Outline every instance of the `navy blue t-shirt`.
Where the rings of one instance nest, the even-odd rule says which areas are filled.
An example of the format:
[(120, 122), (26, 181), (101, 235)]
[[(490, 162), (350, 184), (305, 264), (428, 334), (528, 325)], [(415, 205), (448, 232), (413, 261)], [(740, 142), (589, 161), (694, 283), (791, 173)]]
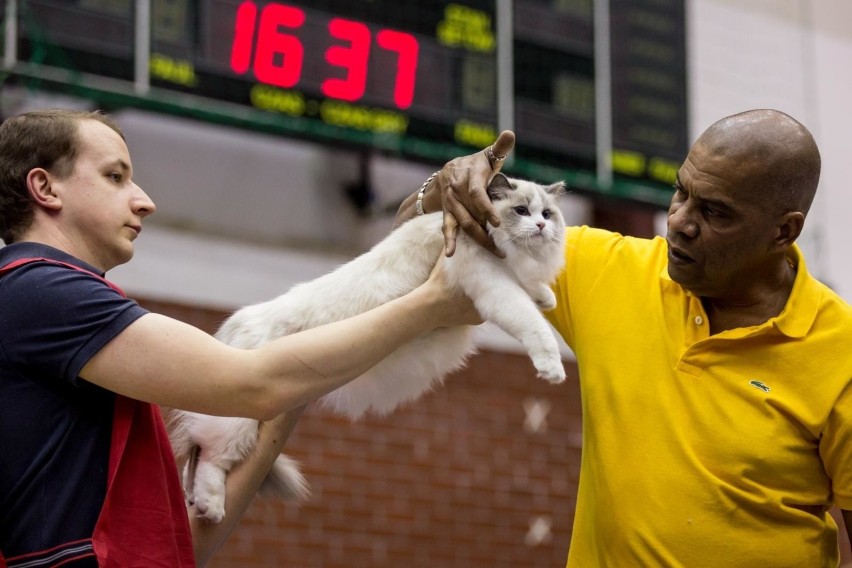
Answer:
[[(77, 377), (81, 369), (102, 347), (147, 311), (123, 296), (96, 277), (74, 269), (45, 262), (26, 264), (0, 277), (0, 552), (7, 558), (46, 550), (90, 538), (105, 497), (114, 397), (112, 393)], [(72, 264), (99, 275), (101, 271), (56, 249), (35, 243), (16, 243), (0, 249), (0, 267), (20, 258), (44, 257)]]

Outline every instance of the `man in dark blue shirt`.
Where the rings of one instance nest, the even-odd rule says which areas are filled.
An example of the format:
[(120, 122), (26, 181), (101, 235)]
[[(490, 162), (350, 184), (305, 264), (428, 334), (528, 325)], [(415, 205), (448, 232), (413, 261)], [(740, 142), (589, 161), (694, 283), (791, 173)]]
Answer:
[[(256, 350), (235, 349), (188, 325), (141, 309), (102, 277), (108, 270), (130, 260), (145, 218), (156, 210), (153, 202), (133, 180), (131, 159), (120, 129), (100, 112), (40, 111), (6, 120), (0, 128), (0, 236), (7, 245), (0, 253), (0, 531), (0, 566), (81, 566), (87, 564), (106, 566), (183, 566), (204, 565), (237, 522), (274, 461), (304, 405), (354, 379), (404, 343), (436, 327), (480, 323), (470, 300), (447, 289), (440, 265), (426, 283), (406, 296), (354, 318), (273, 341)], [(161, 418), (155, 405), (264, 420), (255, 452), (228, 476), (229, 515), (221, 524), (202, 524), (187, 515)], [(486, 179), (491, 168), (482, 168), (477, 174)]]
[[(31, 262), (12, 271), (0, 281), (0, 296), (3, 300), (0, 331), (0, 400), (9, 401), (0, 413), (0, 453), (4, 461), (0, 473), (0, 487), (15, 487), (0, 502), (0, 547), (9, 558), (28, 552), (49, 549), (56, 560), (92, 554), (91, 546), (79, 543), (89, 537), (105, 500), (114, 393), (79, 379), (80, 369), (94, 354), (127, 326), (147, 312), (89, 274), (46, 262)], [(46, 258), (73, 264), (96, 274), (97, 269), (58, 250), (38, 243), (21, 243), (0, 249), (0, 267), (25, 258)], [(58, 542), (74, 544), (59, 550), (52, 549)]]

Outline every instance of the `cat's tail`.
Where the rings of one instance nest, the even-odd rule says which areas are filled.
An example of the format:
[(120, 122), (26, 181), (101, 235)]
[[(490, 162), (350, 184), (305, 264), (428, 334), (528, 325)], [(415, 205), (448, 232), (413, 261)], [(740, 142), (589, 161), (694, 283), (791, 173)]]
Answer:
[(293, 501), (302, 502), (308, 499), (310, 492), (309, 484), (299, 470), (298, 463), (282, 453), (276, 460), (272, 468), (260, 488), (260, 492), (263, 496), (272, 497), (277, 497)]
[(175, 457), (178, 462), (188, 459), (196, 446), (189, 431), (190, 413), (172, 408), (168, 413), (166, 422), (168, 435)]

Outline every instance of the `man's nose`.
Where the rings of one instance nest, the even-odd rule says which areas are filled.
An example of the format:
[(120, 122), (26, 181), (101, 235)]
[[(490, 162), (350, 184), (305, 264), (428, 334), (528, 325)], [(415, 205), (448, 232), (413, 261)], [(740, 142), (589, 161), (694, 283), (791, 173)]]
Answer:
[(134, 211), (141, 216), (144, 217), (153, 213), (156, 211), (156, 205), (142, 188), (137, 185), (138, 195), (134, 203)]
[(668, 219), (668, 227), (670, 231), (681, 233), (690, 238), (694, 238), (698, 233), (698, 225), (692, 220), (691, 213), (691, 208), (686, 202), (670, 208)]

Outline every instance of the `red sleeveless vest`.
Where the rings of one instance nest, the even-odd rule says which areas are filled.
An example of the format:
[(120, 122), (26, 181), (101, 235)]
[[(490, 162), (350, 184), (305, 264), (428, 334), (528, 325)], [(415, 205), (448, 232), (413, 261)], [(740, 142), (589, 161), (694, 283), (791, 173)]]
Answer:
[[(154, 405), (115, 394), (106, 497), (91, 539), (93, 548), (100, 566), (111, 568), (193, 568), (195, 563), (188, 517), (174, 457), (159, 409)], [(96, 274), (74, 265), (46, 258), (28, 258), (15, 261), (0, 268), (0, 275), (28, 263), (42, 261), (61, 265), (90, 274), (100, 279), (120, 294), (127, 297), (119, 287)], [(7, 562), (15, 564), (15, 558), (4, 559), (0, 552), (0, 568), (6, 568)]]

